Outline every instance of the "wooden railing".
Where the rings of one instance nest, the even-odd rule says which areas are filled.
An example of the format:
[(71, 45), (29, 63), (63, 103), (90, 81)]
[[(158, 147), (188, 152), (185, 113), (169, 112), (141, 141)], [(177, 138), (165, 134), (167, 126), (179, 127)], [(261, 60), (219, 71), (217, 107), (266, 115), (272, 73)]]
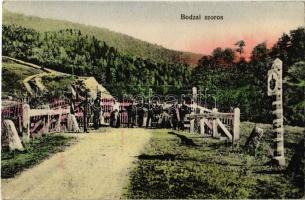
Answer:
[[(48, 109), (30, 109), (27, 104), (19, 102), (11, 106), (2, 108), (1, 111), (2, 120), (9, 119), (13, 121), (18, 132), (22, 134), (26, 125), (24, 120), (25, 114), (29, 119), (29, 134), (32, 136), (43, 133), (52, 132), (64, 131), (66, 127), (67, 114), (69, 113), (69, 104), (68, 100), (60, 99), (54, 99), (47, 104)], [(103, 112), (104, 121), (106, 125), (110, 123), (110, 115), (113, 110), (113, 99), (109, 98), (103, 98), (101, 101), (101, 105)], [(120, 103), (120, 121), (123, 126), (128, 125), (128, 115), (127, 108), (130, 104), (130, 101), (124, 101)], [(80, 127), (83, 123), (83, 112), (79, 105), (80, 105), (81, 101), (75, 101), (75, 115)], [(92, 123), (92, 116), (89, 121), (89, 123)], [(26, 108), (28, 110), (23, 110)]]
[[(2, 108), (1, 112), (2, 120), (9, 119), (13, 121), (19, 133), (23, 135), (24, 138), (34, 137), (35, 135), (44, 134), (52, 132), (59, 132), (67, 130), (67, 117), (70, 113), (70, 107), (68, 101), (64, 100), (56, 100), (48, 104), (49, 109), (30, 109), (29, 105), (20, 103), (16, 103), (14, 106)], [(240, 112), (239, 108), (235, 108), (233, 113), (225, 113), (219, 112), (215, 108), (211, 110), (195, 104), (188, 105), (192, 113), (187, 116), (189, 123), (188, 125), (190, 132), (205, 135), (209, 135), (216, 138), (223, 136), (234, 142), (239, 139)], [(113, 110), (113, 99), (101, 99), (101, 106), (103, 110), (103, 115), (105, 124), (109, 124), (110, 120), (110, 115)], [(132, 103), (129, 101), (124, 101), (120, 103), (120, 121), (123, 127), (128, 124), (128, 114), (127, 107)], [(79, 106), (80, 102), (76, 102), (75, 116), (80, 126), (83, 124), (83, 113)], [(172, 105), (166, 104), (165, 107), (169, 107)]]
[(31, 137), (35, 137), (37, 135), (43, 134), (47, 134), (53, 132), (57, 132), (66, 131), (67, 129), (67, 117), (70, 113), (70, 109), (68, 106), (66, 109), (62, 108), (58, 109), (30, 109), (30, 107), (28, 104), (24, 104), (23, 107), (22, 133), (25, 140), (27, 140)]
[[(240, 124), (240, 111), (238, 107), (234, 109), (233, 113), (224, 113), (220, 112), (215, 108), (211, 110), (205, 108), (200, 106), (195, 106), (194, 111), (189, 115), (190, 123), (190, 132), (194, 133), (198, 132), (203, 135), (209, 135), (216, 138), (220, 138), (222, 136), (227, 137), (230, 141), (235, 142), (239, 140)], [(195, 127), (199, 127), (199, 130), (196, 130)]]

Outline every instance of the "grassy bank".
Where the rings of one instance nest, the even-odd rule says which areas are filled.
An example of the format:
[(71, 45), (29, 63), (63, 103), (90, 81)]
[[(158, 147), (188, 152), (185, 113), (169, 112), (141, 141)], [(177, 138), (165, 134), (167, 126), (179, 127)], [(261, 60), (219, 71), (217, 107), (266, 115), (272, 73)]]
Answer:
[[(271, 151), (270, 146), (272, 137), (271, 132), (271, 127), (264, 125), (263, 127), (266, 131), (263, 141), (255, 156), (245, 152), (243, 145), (247, 137), (249, 136), (254, 124), (250, 123), (242, 123), (241, 128), (241, 139), (239, 147), (232, 148), (230, 144), (209, 138), (203, 138), (198, 135), (194, 135), (186, 133), (172, 133), (167, 130), (156, 130), (153, 134), (153, 138), (146, 147), (145, 152), (140, 156), (136, 166), (131, 175), (130, 183), (126, 191), (125, 197), (136, 199), (141, 198), (247, 198), (300, 198), (303, 194), (303, 187), (295, 183), (291, 176), (287, 175), (285, 170), (276, 169), (264, 164), (270, 160), (270, 155)], [(303, 128), (288, 127), (286, 135), (286, 155), (287, 163), (289, 162), (295, 150), (297, 144), (303, 136), (302, 132)]]
[(43, 137), (37, 138), (31, 141), (25, 145), (26, 150), (23, 152), (11, 152), (2, 149), (1, 156), (1, 170), (2, 178), (9, 178), (14, 177), (18, 173), (39, 163), (43, 160), (47, 158), (51, 155), (57, 152), (63, 151), (66, 147), (73, 143), (76, 139), (70, 136), (58, 135), (49, 135)]
[(18, 64), (11, 62), (3, 62), (2, 65), (2, 97), (9, 96), (17, 97), (21, 97), (23, 92), (25, 92), (25, 90), (24, 86), (22, 82), (26, 77), (43, 72), (42, 70), (32, 68), (24, 65)]

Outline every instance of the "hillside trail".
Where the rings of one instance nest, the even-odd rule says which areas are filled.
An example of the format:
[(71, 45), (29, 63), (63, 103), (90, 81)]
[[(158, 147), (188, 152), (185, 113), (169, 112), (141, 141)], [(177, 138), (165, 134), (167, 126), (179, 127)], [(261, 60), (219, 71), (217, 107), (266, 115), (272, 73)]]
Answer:
[[(32, 96), (34, 96), (37, 91), (43, 92), (47, 92), (48, 90), (44, 83), (43, 79), (46, 77), (46, 78), (54, 76), (65, 77), (69, 77), (73, 76), (70, 74), (58, 71), (52, 69), (27, 62), (17, 59), (6, 56), (2, 56), (3, 59), (7, 61), (12, 62), (36, 69), (41, 70), (42, 72), (27, 77), (22, 80), (22, 82), (24, 86), (28, 93)], [(105, 98), (113, 98), (110, 94), (103, 86), (98, 83), (94, 77), (86, 76), (76, 76), (76, 79), (84, 81), (85, 87), (91, 90), (90, 94), (94, 93), (93, 91), (99, 90), (103, 93)], [(96, 97), (96, 94), (92, 95)], [(94, 80), (91, 79), (93, 78)]]
[(46, 90), (46, 88), (42, 82), (42, 77), (45, 76), (51, 75), (70, 76), (70, 74), (65, 73), (54, 70), (44, 67), (32, 63), (26, 62), (21, 60), (6, 56), (2, 56), (3, 59), (12, 62), (30, 67), (34, 69), (38, 69), (42, 71), (41, 73), (36, 74), (26, 77), (23, 81), (22, 79), (23, 84), (28, 92), (32, 95), (34, 95), (35, 91), (36, 91), (34, 87), (33, 89), (31, 85), (32, 84), (28, 83), (32, 81), (39, 90), (42, 91)]
[(54, 155), (40, 164), (30, 169), (23, 172), (13, 179), (2, 179), (2, 199), (45, 199), (43, 200), (59, 199), (63, 200), (70, 199), (117, 199), (121, 197), (124, 187), (127, 186), (129, 177), (128, 175), (142, 149), (148, 143), (151, 136), (151, 131), (144, 129), (124, 129), (109, 129), (105, 132), (100, 132), (85, 134), (75, 134), (78, 138), (78, 142), (70, 147), (65, 151)]

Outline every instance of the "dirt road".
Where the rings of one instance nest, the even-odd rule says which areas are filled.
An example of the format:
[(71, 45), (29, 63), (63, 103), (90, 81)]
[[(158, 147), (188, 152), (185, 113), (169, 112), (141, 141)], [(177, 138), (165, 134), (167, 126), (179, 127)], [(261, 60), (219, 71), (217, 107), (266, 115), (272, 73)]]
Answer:
[(110, 129), (105, 133), (98, 133), (80, 134), (78, 143), (69, 148), (64, 152), (55, 154), (49, 159), (31, 169), (25, 171), (14, 179), (6, 180), (2, 180), (2, 199), (42, 199), (46, 200), (51, 199), (57, 200), (62, 199), (116, 199), (120, 198), (124, 188), (128, 182), (128, 173), (133, 164), (133, 162), (150, 139), (151, 135), (150, 131), (143, 129)]

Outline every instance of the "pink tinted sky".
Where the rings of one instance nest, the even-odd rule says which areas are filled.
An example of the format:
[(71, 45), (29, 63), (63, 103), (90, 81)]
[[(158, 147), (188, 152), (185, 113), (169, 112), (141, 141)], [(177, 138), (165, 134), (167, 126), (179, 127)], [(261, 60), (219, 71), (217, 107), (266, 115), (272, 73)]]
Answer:
[[(210, 54), (212, 50), (218, 47), (224, 48), (228, 47), (232, 48), (237, 41), (242, 40), (246, 42), (245, 54), (249, 56), (254, 46), (265, 41), (270, 48), (283, 33), (304, 25), (304, 3), (300, 2), (110, 2), (66, 1), (62, 2), (56, 1), (14, 1), (4, 3), (3, 7), (11, 11), (46, 18), (61, 19), (84, 24), (107, 28), (114, 31), (124, 33), (139, 39), (152, 43), (161, 45), (167, 48), (204, 54)], [(192, 14), (196, 15), (200, 14), (204, 19), (205, 15), (222, 15), (224, 19), (220, 21), (209, 21), (202, 19), (198, 21), (185, 21), (180, 19), (181, 14), (191, 15)]]
[(272, 35), (266, 35), (262, 37), (258, 35), (248, 35), (244, 34), (242, 37), (239, 37), (229, 36), (221, 40), (219, 39), (212, 39), (208, 40), (204, 39), (201, 41), (192, 41), (186, 49), (188, 51), (206, 54), (210, 54), (215, 48), (215, 47), (228, 48), (236, 48), (236, 46), (234, 45), (237, 41), (244, 40), (246, 45), (244, 48), (244, 56), (248, 59), (251, 55), (252, 49), (257, 45), (262, 42), (266, 42), (268, 48), (271, 48), (277, 41), (281, 34), (282, 33), (275, 33)]

